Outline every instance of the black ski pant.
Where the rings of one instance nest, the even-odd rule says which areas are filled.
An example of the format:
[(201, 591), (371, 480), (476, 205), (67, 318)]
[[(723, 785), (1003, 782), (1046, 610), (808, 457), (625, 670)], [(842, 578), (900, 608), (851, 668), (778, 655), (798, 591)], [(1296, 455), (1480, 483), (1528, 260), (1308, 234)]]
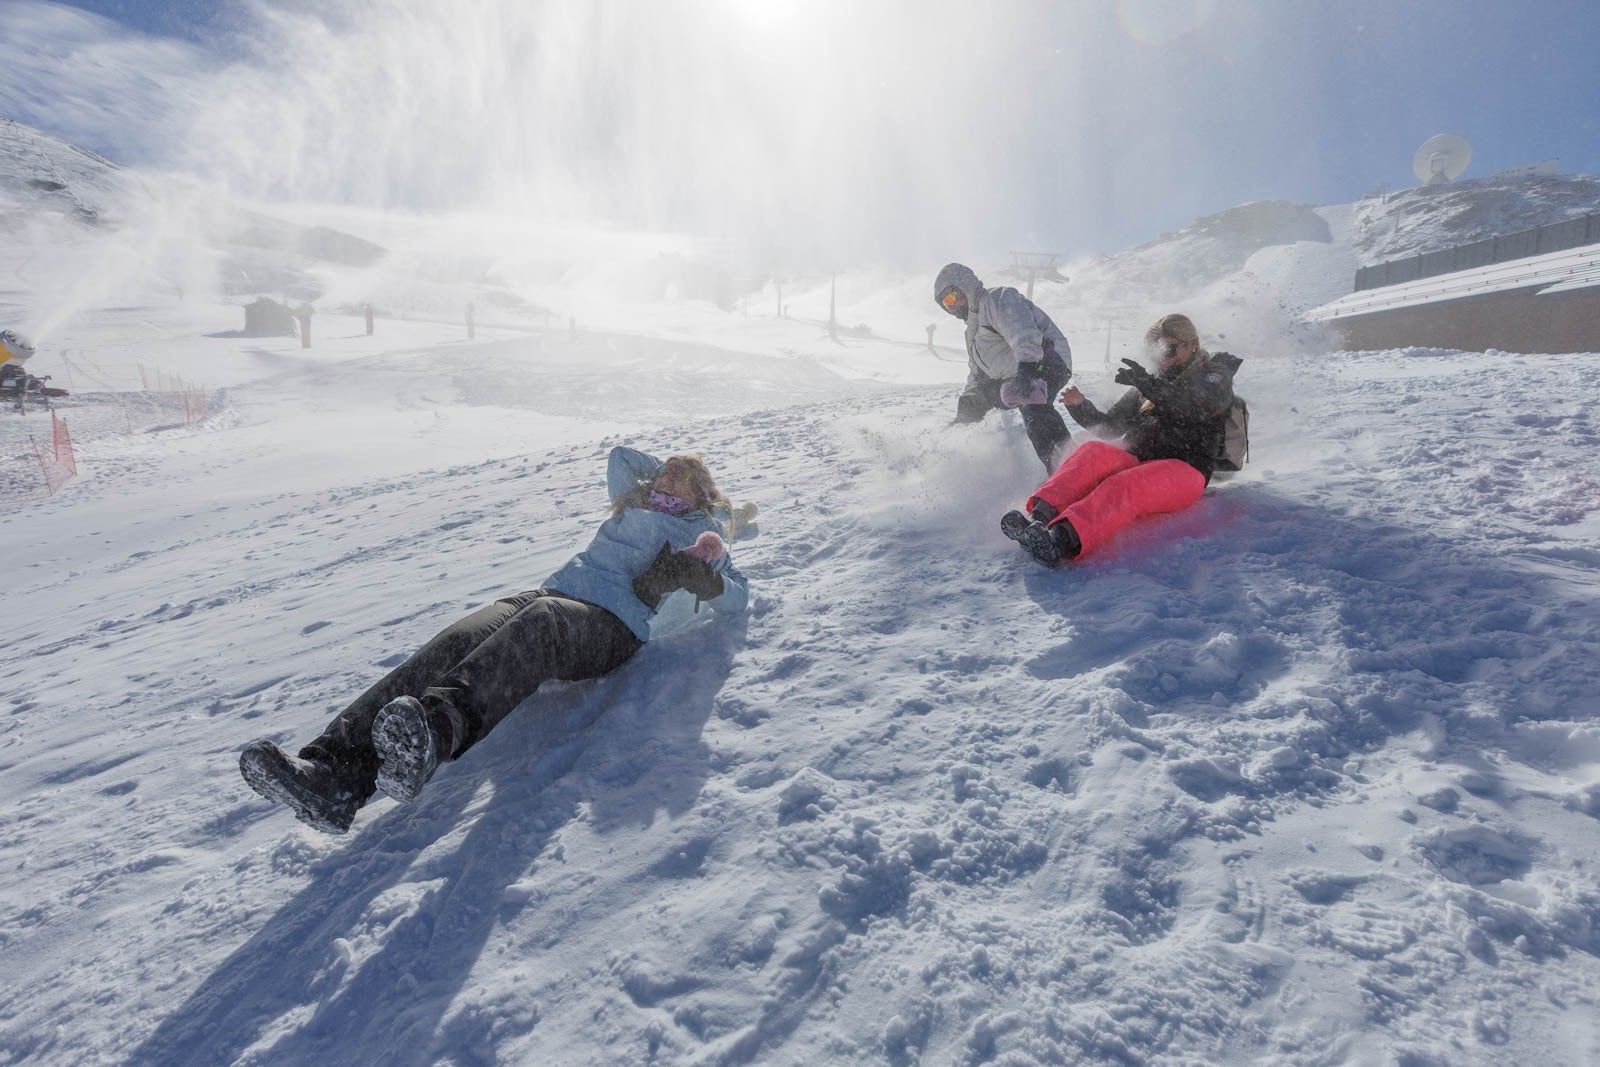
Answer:
[[(1057, 449), (1070, 440), (1070, 433), (1054, 402), (1070, 375), (1064, 363), (1058, 357), (1037, 365), (1048, 387), (1046, 403), (1036, 405), (1023, 405), (1019, 408), (1027, 436), (1047, 470), (1054, 473)], [(958, 399), (955, 424), (979, 422), (990, 410), (1003, 407), (1000, 397), (1002, 381), (971, 370), (965, 389)]]
[(581, 680), (603, 676), (624, 663), (644, 644), (620, 618), (603, 608), (542, 588), (499, 600), (448, 626), (354, 701), (329, 724), (322, 734), (299, 752), (300, 757), (327, 760), (350, 770), (364, 800), (374, 791), (379, 762), (370, 736), (377, 712), (392, 699), (407, 695), (418, 697), (426, 706), (447, 703), (456, 711), (463, 727), (450, 757), (455, 759), (487, 734), (546, 679)]

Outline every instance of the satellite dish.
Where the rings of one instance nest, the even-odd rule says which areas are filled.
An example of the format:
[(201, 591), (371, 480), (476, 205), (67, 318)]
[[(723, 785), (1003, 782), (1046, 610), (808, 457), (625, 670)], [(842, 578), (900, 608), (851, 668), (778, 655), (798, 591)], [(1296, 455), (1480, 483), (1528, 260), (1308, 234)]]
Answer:
[(1413, 170), (1418, 180), (1429, 186), (1448, 183), (1464, 172), (1472, 157), (1472, 148), (1469, 141), (1461, 135), (1452, 133), (1443, 133), (1431, 137), (1418, 148), (1413, 158)]

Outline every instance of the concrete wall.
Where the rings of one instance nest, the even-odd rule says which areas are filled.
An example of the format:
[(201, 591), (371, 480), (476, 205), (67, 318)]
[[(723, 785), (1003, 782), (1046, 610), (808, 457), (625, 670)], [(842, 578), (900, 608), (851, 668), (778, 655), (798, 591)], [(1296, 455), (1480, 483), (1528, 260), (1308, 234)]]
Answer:
[(1348, 350), (1372, 350), (1405, 347), (1429, 347), (1481, 352), (1490, 348), (1511, 352), (1534, 353), (1600, 352), (1600, 288), (1540, 297), (1535, 290), (1511, 291), (1335, 319), (1331, 323), (1341, 334)]

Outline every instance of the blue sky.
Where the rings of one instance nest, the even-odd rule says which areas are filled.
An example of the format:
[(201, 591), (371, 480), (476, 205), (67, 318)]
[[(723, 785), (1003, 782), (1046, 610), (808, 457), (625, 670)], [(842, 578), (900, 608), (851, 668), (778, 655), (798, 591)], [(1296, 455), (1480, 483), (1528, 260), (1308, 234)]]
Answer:
[(177, 37), (202, 43), (212, 47), (226, 48), (227, 34), (239, 27), (241, 8), (235, 0), (82, 0), (66, 5), (95, 13), (146, 34)]
[[(206, 135), (142, 134), (128, 114), (102, 124), (124, 156), (200, 170), (253, 194), (433, 209), (485, 203), (610, 219), (621, 225), (748, 236), (768, 249), (858, 258), (935, 255), (942, 249), (1031, 247), (1071, 254), (1113, 251), (1237, 203), (1265, 199), (1345, 203), (1380, 185), (1412, 185), (1411, 154), (1426, 137), (1448, 130), (1468, 136), (1476, 150), (1467, 177), (1559, 156), (1563, 172), (1600, 172), (1600, 4), (1553, 0), (1524, 5), (1494, 0), (1133, 0), (1063, 3), (849, 3), (840, 0), (660, 0), (647, 4), (593, 0), (329, 0), (345, 17), (332, 33), (294, 17), (264, 27), (235, 2), (91, 0), (76, 5), (131, 31), (189, 41), (199, 67), (242, 58), (260, 74), (215, 85), (162, 86), (184, 99), (180, 126)], [(95, 124), (44, 98), (21, 117), (92, 136)], [(242, 125), (291, 131), (293, 144), (251, 144), (225, 133)]]

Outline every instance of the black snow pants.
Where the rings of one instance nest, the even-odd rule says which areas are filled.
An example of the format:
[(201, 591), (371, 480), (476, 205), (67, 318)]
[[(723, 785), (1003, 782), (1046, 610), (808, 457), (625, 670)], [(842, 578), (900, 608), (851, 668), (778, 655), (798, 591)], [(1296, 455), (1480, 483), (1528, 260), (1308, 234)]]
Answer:
[(542, 588), (499, 600), (448, 626), (359, 697), (327, 726), (322, 735), (299, 751), (300, 758), (319, 758), (349, 768), (367, 797), (374, 791), (379, 762), (371, 740), (372, 725), (379, 710), (391, 700), (404, 695), (419, 697), (426, 704), (442, 700), (452, 705), (464, 720), (465, 736), (456, 740), (454, 759), (480, 740), (547, 679), (582, 680), (603, 676), (627, 661), (644, 644), (620, 618), (601, 607)]
[[(1044, 379), (1047, 384), (1046, 403), (1035, 405), (1023, 405), (1019, 408), (1027, 436), (1047, 470), (1054, 473), (1058, 450), (1070, 439), (1070, 432), (1055, 405), (1055, 399), (1070, 377), (1070, 373), (1062, 360), (1051, 353), (1044, 363), (1029, 366), (1036, 367), (1036, 376)], [(988, 377), (975, 369), (970, 370), (965, 389), (958, 399), (955, 424), (978, 422), (991, 410), (1002, 407), (1000, 396), (1002, 381)]]

